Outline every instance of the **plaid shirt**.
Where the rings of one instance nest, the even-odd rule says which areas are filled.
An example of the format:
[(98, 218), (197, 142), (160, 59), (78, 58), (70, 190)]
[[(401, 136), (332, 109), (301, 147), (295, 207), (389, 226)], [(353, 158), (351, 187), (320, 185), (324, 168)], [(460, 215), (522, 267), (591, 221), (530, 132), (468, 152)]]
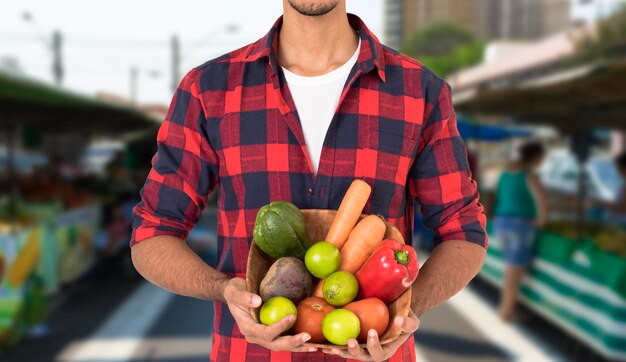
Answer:
[[(362, 39), (360, 53), (344, 87), (336, 113), (327, 132), (317, 174), (313, 173), (295, 105), (276, 57), (277, 40), (283, 17), (278, 19), (267, 35), (256, 42), (212, 60), (190, 71), (181, 82), (158, 134), (158, 150), (153, 160), (153, 166), (142, 192), (142, 201), (136, 206), (132, 244), (157, 235), (171, 235), (184, 240), (206, 206), (208, 194), (218, 186), (218, 270), (227, 275), (245, 278), (247, 257), (257, 210), (271, 201), (288, 200), (303, 209), (337, 209), (352, 179), (361, 178), (372, 186), (373, 192), (364, 212), (382, 215), (402, 232), (408, 243), (412, 237), (414, 200), (419, 202), (426, 226), (435, 230), (435, 244), (454, 239), (466, 240), (486, 247), (485, 216), (468, 165), (465, 146), (457, 130), (449, 86), (417, 61), (381, 44), (356, 15), (348, 14), (349, 22)], [(301, 353), (273, 352), (245, 341), (226, 305), (216, 302), (211, 360), (225, 361), (262, 360), (283, 361), (342, 360), (322, 353)], [(392, 361), (415, 360), (412, 337), (396, 353)]]

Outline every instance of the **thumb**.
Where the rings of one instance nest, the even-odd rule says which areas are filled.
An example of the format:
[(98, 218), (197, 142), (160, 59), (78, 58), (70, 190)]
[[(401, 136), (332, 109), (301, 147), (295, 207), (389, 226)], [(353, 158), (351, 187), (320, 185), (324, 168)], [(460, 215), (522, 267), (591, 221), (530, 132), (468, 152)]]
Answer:
[(227, 290), (225, 292), (225, 298), (229, 303), (233, 303), (243, 307), (250, 308), (255, 308), (259, 307), (262, 303), (262, 299), (257, 295), (249, 292), (245, 290), (245, 285), (246, 284), (242, 285), (234, 280), (227, 286)]
[(420, 322), (418, 318), (414, 315), (410, 314), (409, 316), (405, 317), (403, 317), (399, 316), (395, 318), (394, 322), (397, 326), (401, 327), (404, 332), (406, 332), (410, 333), (415, 331), (419, 328)]
[(262, 299), (258, 295), (244, 291), (235, 291), (231, 300), (233, 303), (249, 308), (256, 308), (262, 305)]

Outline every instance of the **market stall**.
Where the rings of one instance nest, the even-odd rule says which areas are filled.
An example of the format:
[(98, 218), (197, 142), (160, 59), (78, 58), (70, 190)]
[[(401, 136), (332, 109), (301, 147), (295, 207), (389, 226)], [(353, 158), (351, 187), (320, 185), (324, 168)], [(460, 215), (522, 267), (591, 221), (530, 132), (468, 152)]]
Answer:
[[(93, 137), (114, 136), (119, 138), (123, 135), (154, 132), (159, 122), (134, 108), (111, 104), (27, 79), (0, 73), (0, 146), (4, 150), (0, 170), (0, 182), (3, 191), (0, 195), (0, 348), (16, 341), (35, 324), (43, 320), (47, 310), (47, 302), (66, 285), (80, 278), (93, 266), (96, 260), (95, 237), (102, 229), (104, 199), (88, 185), (81, 184), (77, 178), (70, 182), (60, 175), (77, 174), (81, 153)], [(27, 172), (19, 168), (17, 155), (36, 155), (37, 160), (44, 159)], [(56, 164), (56, 157), (65, 157), (65, 169)]]
[[(528, 274), (524, 279), (520, 293), (521, 301), (530, 308), (603, 355), (608, 358), (626, 360), (626, 259), (625, 255), (599, 249), (596, 238), (571, 239), (557, 232), (546, 231), (539, 234), (535, 242), (535, 257)], [(488, 255), (480, 276), (499, 287), (503, 281), (503, 275), (505, 264), (499, 239), (490, 233)]]
[[(593, 225), (588, 221), (590, 200), (585, 165), (592, 155), (594, 146), (593, 129), (626, 130), (626, 59), (619, 55), (584, 61), (576, 57), (576, 43), (565, 34), (539, 42), (518, 54), (512, 54), (516, 61), (503, 61), (496, 66), (485, 64), (452, 77), (451, 83), (455, 91), (454, 101), (457, 111), (475, 115), (487, 115), (512, 121), (516, 124), (537, 124), (553, 126), (570, 141), (570, 149), (577, 159), (577, 191), (574, 195), (575, 203), (568, 206), (576, 211), (571, 218), (552, 218), (549, 227), (538, 234), (535, 244), (535, 257), (519, 295), (524, 304), (603, 356), (611, 359), (626, 360), (626, 229), (609, 218), (599, 218)], [(499, 239), (490, 232), (488, 256), (480, 276), (498, 286), (502, 283), (505, 264)]]

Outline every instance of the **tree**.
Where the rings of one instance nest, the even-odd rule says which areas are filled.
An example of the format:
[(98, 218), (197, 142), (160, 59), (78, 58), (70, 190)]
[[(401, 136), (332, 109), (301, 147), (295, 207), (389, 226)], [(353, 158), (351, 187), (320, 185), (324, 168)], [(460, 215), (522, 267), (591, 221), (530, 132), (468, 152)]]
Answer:
[(474, 65), (482, 61), (484, 49), (484, 43), (476, 39), (470, 31), (460, 26), (451, 23), (441, 22), (417, 32), (407, 41), (401, 49), (402, 52), (421, 61), (432, 70), (441, 77), (445, 77), (452, 73), (464, 68)]
[(611, 16), (600, 21), (597, 26), (597, 33), (590, 36), (585, 36), (577, 42), (578, 50), (582, 60), (593, 60), (609, 58), (615, 56), (623, 56), (626, 52), (626, 6), (623, 6), (620, 10)]

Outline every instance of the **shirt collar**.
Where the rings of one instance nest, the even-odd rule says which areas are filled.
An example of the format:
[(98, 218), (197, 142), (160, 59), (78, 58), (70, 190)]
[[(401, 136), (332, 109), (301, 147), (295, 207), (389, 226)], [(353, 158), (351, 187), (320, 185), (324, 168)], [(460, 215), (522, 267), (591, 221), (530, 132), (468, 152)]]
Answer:
[[(358, 32), (361, 42), (361, 46), (359, 55), (357, 60), (357, 64), (361, 69), (363, 73), (368, 73), (375, 68), (381, 80), (385, 81), (383, 46), (375, 35), (370, 31), (359, 17), (353, 14), (347, 13), (349, 24)], [(253, 43), (244, 57), (248, 61), (252, 61), (264, 57), (268, 57), (270, 65), (275, 74), (279, 74), (279, 68), (276, 57), (277, 52), (278, 40), (277, 35), (282, 24), (283, 16), (281, 15), (276, 21), (270, 30), (265, 36)]]

